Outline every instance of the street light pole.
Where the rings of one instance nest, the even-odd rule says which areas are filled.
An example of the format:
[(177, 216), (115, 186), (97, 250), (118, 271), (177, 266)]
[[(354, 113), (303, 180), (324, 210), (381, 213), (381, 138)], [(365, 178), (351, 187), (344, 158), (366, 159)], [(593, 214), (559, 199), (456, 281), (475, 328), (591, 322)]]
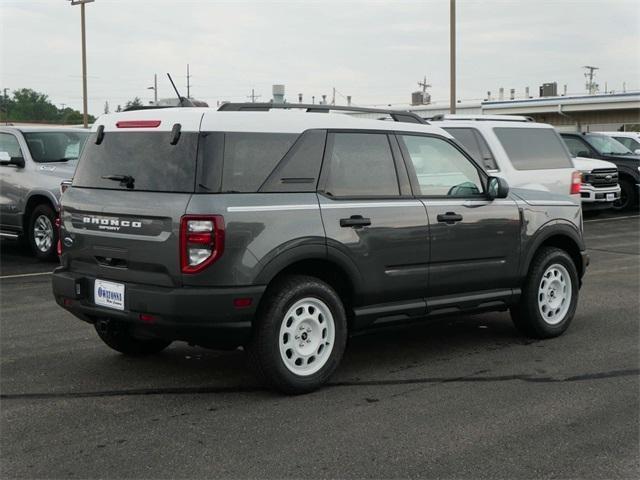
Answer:
[(87, 86), (86, 49), (86, 40), (85, 17), (85, 4), (93, 2), (95, 0), (71, 0), (71, 5), (81, 5), (81, 20), (82, 64), (83, 95), (83, 124), (84, 128), (88, 128), (88, 109)]
[(455, 0), (450, 0), (450, 114), (456, 114), (456, 13), (455, 9), (456, 7)]

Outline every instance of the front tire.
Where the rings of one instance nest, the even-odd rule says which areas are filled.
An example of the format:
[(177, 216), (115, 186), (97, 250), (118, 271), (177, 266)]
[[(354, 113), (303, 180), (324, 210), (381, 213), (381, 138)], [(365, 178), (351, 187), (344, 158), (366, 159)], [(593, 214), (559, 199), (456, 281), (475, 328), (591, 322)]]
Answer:
[(98, 320), (94, 325), (96, 331), (101, 340), (112, 349), (129, 356), (143, 356), (158, 353), (167, 347), (173, 342), (160, 339), (143, 339), (137, 338), (131, 335), (128, 328), (121, 323), (112, 321)]
[(579, 281), (576, 267), (571, 257), (563, 250), (553, 247), (544, 247), (537, 253), (532, 262), (522, 293), (519, 305), (511, 309), (512, 320), (519, 331), (529, 337), (541, 339), (559, 336), (567, 330), (574, 316), (578, 299)]
[(332, 287), (318, 279), (306, 276), (291, 276), (283, 279), (267, 291), (265, 301), (261, 307), (251, 341), (247, 348), (248, 358), (252, 368), (267, 385), (286, 394), (301, 394), (316, 390), (326, 382), (339, 364), (346, 346), (347, 332), (346, 314), (341, 300)]
[(637, 203), (636, 192), (636, 188), (633, 182), (627, 178), (619, 179), (619, 183), (621, 188), (620, 198), (613, 203), (612, 208), (618, 211), (624, 211), (631, 210)]
[(29, 220), (27, 234), (28, 243), (34, 255), (41, 260), (50, 260), (56, 258), (57, 252), (58, 232), (55, 226), (56, 213), (53, 208), (46, 204), (40, 204), (35, 207), (29, 216)]

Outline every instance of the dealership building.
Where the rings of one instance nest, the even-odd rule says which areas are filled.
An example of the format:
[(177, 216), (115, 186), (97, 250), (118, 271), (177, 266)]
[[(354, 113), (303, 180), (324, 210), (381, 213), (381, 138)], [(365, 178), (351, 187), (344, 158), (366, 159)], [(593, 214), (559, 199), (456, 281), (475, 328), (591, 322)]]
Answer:
[[(552, 124), (562, 131), (640, 131), (640, 91), (634, 92), (585, 95), (567, 95), (505, 100), (488, 100), (472, 102), (458, 102), (456, 114), (471, 115), (490, 114), (521, 115), (530, 117), (539, 122)], [(404, 108), (428, 118), (436, 115), (449, 113), (449, 104), (428, 104), (426, 105), (411, 105)], [(393, 108), (402, 109), (394, 104)]]

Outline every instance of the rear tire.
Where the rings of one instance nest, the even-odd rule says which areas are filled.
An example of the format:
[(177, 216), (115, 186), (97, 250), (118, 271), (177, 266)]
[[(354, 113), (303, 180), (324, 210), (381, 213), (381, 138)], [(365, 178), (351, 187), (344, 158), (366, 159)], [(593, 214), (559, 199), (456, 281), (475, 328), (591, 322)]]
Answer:
[(285, 277), (267, 291), (265, 300), (257, 316), (252, 338), (247, 348), (248, 359), (253, 371), (270, 387), (287, 394), (302, 394), (316, 390), (324, 384), (336, 369), (341, 360), (346, 345), (347, 335), (347, 322), (343, 303), (331, 286), (314, 277), (297, 275)]
[(559, 336), (567, 330), (573, 318), (577, 306), (579, 282), (576, 266), (570, 256), (563, 250), (553, 247), (544, 247), (534, 256), (521, 296), (519, 305), (511, 309), (511, 317), (517, 329), (526, 336), (541, 339)]
[(135, 356), (143, 356), (158, 353), (167, 347), (173, 342), (161, 339), (141, 339), (132, 336), (126, 326), (120, 323), (111, 321), (98, 320), (94, 325), (99, 337), (106, 345), (115, 350), (126, 355)]
[(29, 217), (29, 221), (27, 227), (27, 240), (33, 254), (40, 260), (50, 260), (57, 258), (57, 252), (58, 232), (55, 226), (56, 213), (53, 208), (46, 204), (40, 204), (34, 208)]

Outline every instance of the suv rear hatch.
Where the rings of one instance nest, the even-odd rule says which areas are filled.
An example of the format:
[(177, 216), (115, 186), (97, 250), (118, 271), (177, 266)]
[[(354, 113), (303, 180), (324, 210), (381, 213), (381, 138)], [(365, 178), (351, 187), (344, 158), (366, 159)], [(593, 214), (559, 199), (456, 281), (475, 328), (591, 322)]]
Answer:
[(62, 202), (62, 236), (63, 261), (72, 271), (101, 279), (170, 287), (181, 285), (180, 240), (180, 221), (195, 190), (200, 113), (191, 110), (185, 117), (166, 125), (159, 121), (138, 118), (129, 120), (133, 114), (149, 114), (154, 112), (137, 112), (109, 117), (102, 134), (99, 125), (87, 142), (74, 177), (72, 187), (65, 192)]

